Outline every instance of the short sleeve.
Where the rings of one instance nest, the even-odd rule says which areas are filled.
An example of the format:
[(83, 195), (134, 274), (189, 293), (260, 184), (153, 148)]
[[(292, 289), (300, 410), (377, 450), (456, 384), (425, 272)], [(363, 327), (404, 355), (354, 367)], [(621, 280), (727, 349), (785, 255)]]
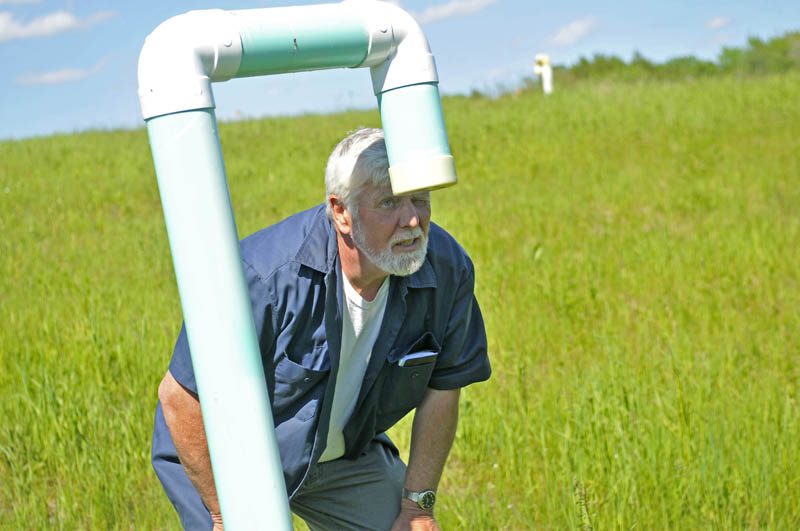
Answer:
[[(264, 350), (274, 343), (273, 300), (273, 291), (268, 289), (268, 286), (261, 277), (250, 265), (245, 262), (244, 269), (253, 313), (256, 332), (263, 359)], [(175, 345), (169, 367), (169, 371), (175, 379), (184, 387), (197, 394), (197, 388), (185, 323), (181, 327), (178, 338)]]
[(474, 291), (474, 271), (470, 265), (468, 272), (457, 288), (456, 295), (452, 305), (442, 346), (435, 368), (428, 385), (432, 388), (440, 390), (456, 389), (477, 382), (487, 380), (492, 374), (487, 352), (487, 342), (483, 318)]
[(185, 323), (182, 323), (181, 329), (175, 345), (169, 367), (169, 371), (179, 384), (196, 394), (197, 390), (186, 331)]

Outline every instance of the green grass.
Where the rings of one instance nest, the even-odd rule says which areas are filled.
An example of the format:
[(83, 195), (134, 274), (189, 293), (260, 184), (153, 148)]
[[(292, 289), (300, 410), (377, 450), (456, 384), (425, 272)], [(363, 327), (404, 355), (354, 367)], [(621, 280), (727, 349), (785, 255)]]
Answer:
[[(461, 184), (434, 194), (434, 219), (458, 238), (476, 262), (478, 292), (489, 336), (494, 378), (464, 390), (458, 436), (440, 488), (439, 519), (444, 529), (743, 529), (795, 529), (800, 527), (800, 214), (800, 75), (750, 80), (717, 79), (687, 84), (586, 84), (555, 92), (547, 101), (534, 91), (490, 99), (448, 98), (444, 108)], [(157, 385), (166, 368), (180, 321), (180, 309), (146, 133), (139, 131), (78, 134), (0, 144), (0, 529), (178, 529), (178, 521), (149, 466), (149, 442)], [(243, 236), (323, 199), (322, 173), (328, 152), (345, 132), (359, 125), (378, 125), (377, 112), (221, 124), (221, 135), (238, 227)], [(409, 418), (392, 431), (396, 440), (407, 447)]]

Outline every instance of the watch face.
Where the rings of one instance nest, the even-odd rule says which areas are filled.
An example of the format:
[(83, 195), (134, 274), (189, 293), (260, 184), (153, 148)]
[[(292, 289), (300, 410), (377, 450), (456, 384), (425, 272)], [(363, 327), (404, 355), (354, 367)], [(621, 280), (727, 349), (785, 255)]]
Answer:
[(432, 491), (427, 491), (422, 493), (419, 499), (418, 503), (420, 507), (426, 510), (430, 510), (433, 508), (435, 501), (435, 493)]

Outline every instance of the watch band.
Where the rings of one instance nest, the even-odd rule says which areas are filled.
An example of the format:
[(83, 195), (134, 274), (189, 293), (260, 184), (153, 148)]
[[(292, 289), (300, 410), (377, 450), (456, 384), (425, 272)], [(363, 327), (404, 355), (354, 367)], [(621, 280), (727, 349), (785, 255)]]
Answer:
[(433, 490), (418, 491), (411, 491), (403, 487), (402, 492), (402, 497), (410, 500), (418, 504), (423, 510), (432, 511), (437, 496)]

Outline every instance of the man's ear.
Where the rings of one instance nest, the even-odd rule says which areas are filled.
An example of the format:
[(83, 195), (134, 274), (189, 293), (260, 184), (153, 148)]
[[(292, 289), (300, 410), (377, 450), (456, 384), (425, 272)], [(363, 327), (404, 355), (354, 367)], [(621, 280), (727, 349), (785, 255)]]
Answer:
[(332, 212), (333, 222), (339, 232), (344, 235), (349, 235), (352, 231), (352, 219), (350, 211), (336, 195), (329, 195), (328, 200)]

